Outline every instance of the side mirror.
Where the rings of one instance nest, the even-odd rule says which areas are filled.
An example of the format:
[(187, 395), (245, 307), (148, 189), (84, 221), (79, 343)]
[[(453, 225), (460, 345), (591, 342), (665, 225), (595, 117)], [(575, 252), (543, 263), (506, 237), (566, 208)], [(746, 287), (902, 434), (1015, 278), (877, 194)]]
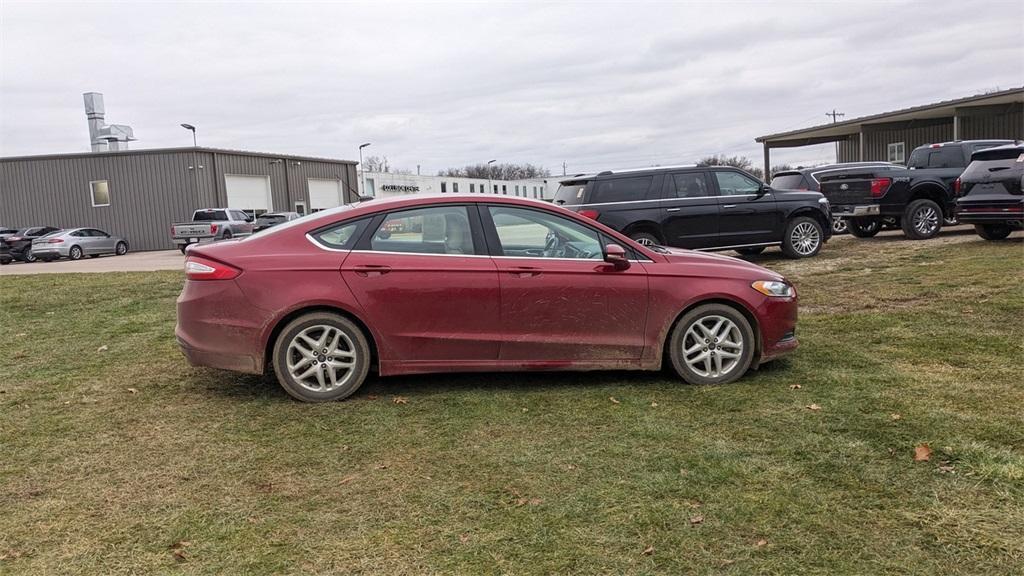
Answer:
[(616, 270), (624, 270), (630, 268), (630, 263), (626, 255), (626, 250), (621, 246), (617, 244), (609, 244), (605, 246), (604, 253), (604, 261), (614, 266)]
[(765, 195), (769, 193), (773, 192), (773, 188), (769, 185), (766, 184), (761, 186), (758, 192), (758, 195), (761, 196)]

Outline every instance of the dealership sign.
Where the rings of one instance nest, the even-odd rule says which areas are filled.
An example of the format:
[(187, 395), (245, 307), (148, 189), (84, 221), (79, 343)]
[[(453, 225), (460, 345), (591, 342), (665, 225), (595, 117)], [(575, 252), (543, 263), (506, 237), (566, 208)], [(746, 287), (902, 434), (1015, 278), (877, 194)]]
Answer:
[(419, 186), (413, 185), (394, 185), (388, 184), (381, 187), (382, 191), (397, 192), (419, 192), (420, 189)]

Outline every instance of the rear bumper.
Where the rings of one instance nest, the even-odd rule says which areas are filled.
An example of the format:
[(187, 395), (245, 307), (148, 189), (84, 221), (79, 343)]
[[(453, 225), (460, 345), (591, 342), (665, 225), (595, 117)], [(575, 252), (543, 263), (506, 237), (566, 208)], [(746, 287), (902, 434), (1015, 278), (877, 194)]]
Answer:
[(68, 257), (70, 247), (66, 246), (34, 245), (32, 248), (33, 255), (42, 259)]
[(982, 202), (958, 202), (956, 208), (956, 216), (960, 222), (971, 224), (989, 224), (1006, 223), (1019, 228), (1024, 218), (1024, 199), (1018, 202), (1000, 202), (996, 203)]
[(174, 333), (182, 352), (191, 364), (241, 372), (258, 374), (263, 372), (264, 354), (261, 337), (263, 326), (269, 316), (262, 310), (250, 304), (235, 281), (187, 281), (177, 301), (177, 322)]
[(832, 205), (832, 216), (840, 218), (881, 216), (881, 207), (878, 205), (870, 204), (868, 205)]

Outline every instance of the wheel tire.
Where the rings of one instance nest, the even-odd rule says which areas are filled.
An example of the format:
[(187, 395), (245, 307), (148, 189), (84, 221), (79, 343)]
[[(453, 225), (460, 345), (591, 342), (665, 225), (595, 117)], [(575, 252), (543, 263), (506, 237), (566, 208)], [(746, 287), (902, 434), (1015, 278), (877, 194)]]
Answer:
[[(688, 312), (677, 322), (670, 337), (668, 355), (674, 371), (687, 383), (700, 385), (729, 383), (738, 379), (746, 373), (752, 363), (755, 345), (754, 333), (747, 319), (735, 309), (723, 304), (707, 304), (699, 306)], [(714, 374), (715, 363), (704, 364), (703, 374), (693, 366), (702, 363), (701, 359), (702, 353), (712, 353), (716, 348), (709, 350), (697, 349), (690, 353), (692, 357), (687, 363), (684, 346), (691, 348), (700, 342), (694, 339), (704, 331), (700, 327), (708, 328), (707, 324), (726, 318), (732, 326), (723, 326), (726, 335), (734, 339), (739, 336), (739, 352), (734, 364), (721, 367), (725, 369), (724, 374)]]
[(233, 234), (230, 230), (226, 230), (222, 236), (222, 240), (229, 240), (233, 238)]
[(832, 226), (833, 234), (836, 235), (846, 234), (849, 233), (849, 226), (847, 220), (842, 218), (832, 218)]
[(69, 260), (80, 260), (83, 255), (82, 249), (78, 246), (72, 246), (69, 251)]
[(651, 233), (645, 232), (633, 232), (629, 234), (630, 238), (639, 244), (646, 246), (662, 244), (661, 240)]
[(941, 209), (934, 201), (927, 199), (919, 199), (911, 202), (907, 207), (901, 220), (901, 227), (906, 237), (915, 240), (930, 239), (938, 234), (942, 227), (943, 214)]
[(1010, 226), (1003, 224), (977, 224), (975, 227), (976, 233), (982, 238), (989, 241), (997, 241), (1005, 239), (1011, 234), (1013, 230)]
[(943, 220), (944, 226), (956, 226), (960, 224), (957, 216), (954, 215), (949, 217), (945, 217)]
[(128, 248), (127, 243), (122, 241), (117, 243), (115, 247), (115, 255), (120, 256), (124, 255), (128, 252)]
[(849, 232), (854, 236), (860, 238), (868, 238), (873, 237), (878, 234), (881, 229), (881, 220), (872, 218), (855, 218), (848, 221)]
[(763, 252), (765, 248), (764, 246), (759, 246), (755, 247), (740, 248), (734, 250), (741, 255), (749, 255), (747, 256), (757, 255)]
[(27, 263), (35, 263), (38, 259), (32, 252), (31, 247), (24, 252), (22, 260)]
[(187, 248), (189, 244), (181, 244), (179, 250), (180, 248), (180, 251), (183, 255), (186, 254)]
[[(365, 380), (369, 370), (371, 361), (370, 347), (362, 330), (354, 323), (340, 315), (326, 312), (318, 312), (301, 316), (288, 324), (279, 334), (273, 347), (273, 365), (278, 382), (289, 395), (303, 402), (326, 402), (344, 399), (358, 390)], [(320, 391), (313, 389), (310, 381), (300, 381), (289, 369), (289, 357), (294, 357), (292, 346), (293, 342), (301, 342), (300, 346), (308, 350), (309, 345), (297, 339), (304, 331), (311, 330), (308, 337), (316, 337), (317, 329), (335, 329), (348, 341), (338, 343), (349, 349), (340, 352), (349, 352), (353, 360), (349, 371), (344, 373), (344, 381), (333, 388)], [(314, 359), (327, 358), (326, 354), (318, 354)], [(325, 363), (306, 366), (325, 366)], [(324, 378), (325, 385), (330, 379)]]
[(790, 220), (786, 227), (784, 236), (782, 240), (782, 251), (785, 256), (793, 259), (808, 258), (817, 255), (823, 244), (823, 230), (821, 224), (813, 218), (805, 216), (799, 216)]

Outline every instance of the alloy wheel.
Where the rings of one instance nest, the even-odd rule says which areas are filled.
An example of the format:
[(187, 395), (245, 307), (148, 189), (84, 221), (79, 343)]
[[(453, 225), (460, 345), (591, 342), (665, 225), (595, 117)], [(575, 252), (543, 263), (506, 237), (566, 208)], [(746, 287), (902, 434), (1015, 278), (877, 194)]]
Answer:
[(843, 234), (848, 232), (848, 224), (846, 220), (841, 218), (833, 218), (832, 223), (833, 234)]
[(744, 342), (741, 330), (733, 321), (723, 316), (709, 315), (696, 320), (686, 331), (682, 344), (682, 357), (687, 366), (701, 377), (718, 377), (726, 375), (736, 368), (742, 358)]
[(929, 236), (935, 232), (939, 225), (940, 218), (935, 209), (931, 206), (926, 205), (919, 208), (913, 215), (913, 226), (918, 233), (924, 236)]
[(653, 246), (654, 242), (650, 240), (651, 239), (645, 237), (641, 237), (641, 238), (634, 240), (639, 244), (645, 246)]
[(817, 228), (812, 223), (804, 221), (800, 223), (792, 229), (790, 240), (794, 251), (803, 256), (812, 254), (817, 250), (820, 243), (820, 235)]
[(309, 391), (318, 392), (329, 392), (346, 385), (355, 373), (357, 357), (356, 348), (349, 336), (336, 327), (328, 325), (315, 325), (304, 329), (295, 336), (288, 345), (287, 354), (287, 370), (296, 383)]

